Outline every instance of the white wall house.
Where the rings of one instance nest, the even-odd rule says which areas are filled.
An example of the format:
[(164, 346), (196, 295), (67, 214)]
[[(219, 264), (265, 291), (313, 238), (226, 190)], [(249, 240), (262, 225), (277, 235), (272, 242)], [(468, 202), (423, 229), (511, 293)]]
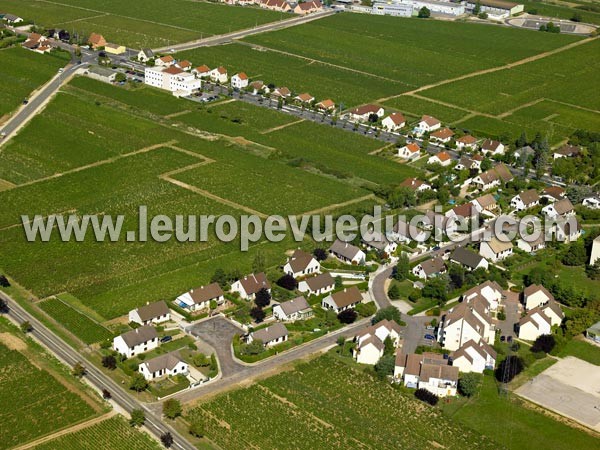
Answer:
[(416, 142), (412, 142), (405, 145), (399, 148), (397, 155), (402, 158), (408, 160), (417, 159), (420, 155), (420, 146)]
[(148, 85), (169, 91), (178, 96), (188, 96), (201, 88), (201, 80), (196, 78), (192, 73), (186, 72), (177, 67), (171, 66), (166, 68), (156, 67), (146, 67), (144, 83)]
[(494, 262), (500, 261), (512, 255), (513, 253), (513, 246), (511, 241), (504, 242), (494, 237), (489, 241), (485, 241), (480, 244), (480, 250), (479, 254), (484, 257)]
[(249, 300), (253, 300), (257, 292), (264, 288), (270, 293), (271, 291), (271, 286), (265, 274), (261, 272), (257, 274), (251, 274), (241, 279), (234, 282), (231, 286), (231, 292), (238, 293), (242, 299)]
[(406, 125), (406, 121), (404, 116), (401, 113), (395, 112), (385, 117), (382, 121), (382, 127), (389, 131), (396, 131), (402, 128)]
[(473, 372), (480, 373), (487, 369), (493, 370), (495, 366), (497, 354), (495, 350), (488, 344), (483, 341), (476, 342), (472, 340), (467, 342), (459, 349), (451, 354), (452, 364), (454, 367), (458, 367), (459, 371), (465, 373)]
[(273, 309), (273, 315), (275, 319), (283, 321), (305, 320), (313, 316), (314, 314), (313, 310), (304, 297), (301, 296), (274, 306)]
[(186, 375), (189, 370), (189, 365), (184, 361), (180, 357), (175, 351), (170, 353), (164, 354), (143, 362), (138, 366), (138, 370), (144, 377), (148, 381), (149, 381), (167, 376)]
[(251, 333), (248, 337), (248, 343), (258, 340), (262, 341), (263, 345), (266, 347), (271, 347), (278, 344), (282, 343), (288, 340), (288, 331), (284, 324), (276, 323), (266, 328), (261, 329)]
[(448, 360), (444, 358), (444, 355), (437, 353), (425, 352), (422, 354), (405, 354), (400, 351), (397, 352), (394, 371), (394, 379), (398, 382), (403, 382), (404, 386), (411, 388), (425, 389), (440, 397), (455, 396), (457, 388), (459, 372), (459, 368), (448, 365)]
[(532, 284), (524, 289), (523, 294), (523, 302), (526, 312), (537, 307), (544, 305), (549, 302), (555, 300), (554, 297), (544, 286), (536, 284)]
[(329, 249), (330, 254), (334, 256), (341, 261), (351, 264), (359, 265), (364, 263), (366, 258), (366, 254), (359, 248), (347, 242), (342, 241), (338, 239), (332, 245)]
[(519, 194), (513, 197), (511, 200), (510, 206), (516, 210), (519, 211), (525, 210), (539, 205), (540, 198), (538, 192), (534, 189), (530, 189)]
[(143, 326), (116, 337), (113, 340), (113, 349), (119, 353), (129, 358), (141, 353), (155, 349), (159, 346), (159, 339), (155, 328), (148, 326)]
[(544, 213), (548, 218), (553, 219), (560, 217), (567, 217), (575, 214), (574, 207), (571, 202), (568, 198), (563, 198), (542, 208), (542, 213)]
[(283, 267), (284, 273), (293, 276), (295, 278), (313, 274), (317, 274), (321, 272), (321, 264), (310, 254), (299, 249), (294, 251), (294, 252)]
[(189, 291), (177, 297), (176, 302), (180, 307), (193, 311), (205, 309), (209, 309), (211, 301), (215, 301), (219, 305), (224, 303), (225, 299), (223, 290), (218, 283), (211, 283), (211, 284), (192, 289)]
[(337, 314), (344, 310), (353, 308), (362, 302), (362, 294), (356, 286), (345, 288), (342, 292), (341, 290), (326, 297), (322, 300), (322, 309), (331, 309)]
[(331, 275), (327, 272), (322, 274), (306, 278), (300, 281), (298, 288), (299, 291), (308, 295), (322, 295), (332, 291), (335, 286), (335, 281)]
[(210, 71), (209, 76), (211, 80), (211, 81), (220, 83), (222, 84), (227, 82), (228, 78), (227, 70), (224, 67), (220, 66)]
[(171, 320), (170, 319), (170, 311), (165, 301), (160, 301), (153, 303), (148, 303), (144, 306), (129, 311), (128, 317), (130, 322), (134, 322), (143, 325), (157, 324)]
[(546, 334), (551, 334), (551, 319), (539, 309), (534, 309), (528, 313), (525, 317), (520, 320), (518, 324), (518, 337), (523, 340), (534, 341), (540, 336)]
[(242, 89), (248, 86), (249, 82), (248, 76), (243, 72), (241, 72), (231, 77), (231, 86), (234, 88), (238, 89)]
[(486, 154), (499, 155), (504, 154), (505, 150), (505, 146), (501, 142), (489, 139), (485, 139), (481, 146), (482, 153)]
[(415, 133), (419, 135), (432, 132), (440, 128), (442, 123), (437, 119), (431, 116), (423, 115), (421, 119), (417, 124), (414, 130)]

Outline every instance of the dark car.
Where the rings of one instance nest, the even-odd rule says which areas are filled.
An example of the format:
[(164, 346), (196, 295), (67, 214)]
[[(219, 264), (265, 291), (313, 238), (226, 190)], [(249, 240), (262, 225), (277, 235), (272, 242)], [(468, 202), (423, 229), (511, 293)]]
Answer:
[(426, 339), (431, 340), (435, 340), (435, 337), (433, 335), (429, 334), (425, 334), (424, 337)]
[(22, 103), (24, 104), (22, 105), (27, 105), (29, 103), (28, 99), (24, 99)]
[(505, 342), (506, 338), (506, 336), (501, 336), (500, 339), (501, 342)]
[(172, 340), (172, 336), (167, 335), (163, 337), (159, 340), (163, 343), (164, 343), (168, 342)]
[(507, 338), (507, 342), (510, 342), (508, 343), (512, 342), (513, 338), (512, 336), (508, 336)]

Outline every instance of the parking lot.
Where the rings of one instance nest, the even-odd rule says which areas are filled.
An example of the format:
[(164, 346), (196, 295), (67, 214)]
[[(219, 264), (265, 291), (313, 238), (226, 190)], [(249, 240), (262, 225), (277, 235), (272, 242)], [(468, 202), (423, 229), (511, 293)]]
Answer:
[(561, 360), (516, 390), (517, 394), (533, 402), (600, 432), (600, 367), (573, 357), (568, 357)]

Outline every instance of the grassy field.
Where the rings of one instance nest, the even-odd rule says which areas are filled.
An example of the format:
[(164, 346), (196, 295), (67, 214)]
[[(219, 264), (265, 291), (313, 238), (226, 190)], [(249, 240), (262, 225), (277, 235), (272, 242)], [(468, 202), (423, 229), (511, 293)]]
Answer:
[[(297, 27), (248, 37), (247, 41), (294, 54), (337, 65), (362, 71), (402, 82), (408, 87), (418, 87), (478, 70), (504, 64), (564, 45), (578, 39), (567, 35), (546, 36), (524, 30), (451, 22), (430, 21), (352, 14), (340, 14)], [(456, 45), (456, 39), (460, 39), (461, 45)]]
[(539, 130), (552, 137), (565, 137), (578, 127), (594, 131), (600, 130), (600, 96), (595, 88), (596, 73), (600, 67), (600, 62), (594, 57), (600, 50), (600, 42), (596, 40), (556, 54), (506, 70), (502, 70), (450, 83), (421, 92), (424, 96), (483, 113), (496, 115), (496, 118), (477, 116), (462, 122), (461, 127), (496, 134), (500, 131), (508, 132), (512, 135), (519, 134), (521, 130), (534, 131)]
[(439, 410), (429, 407), (383, 383), (378, 382), (330, 356), (323, 356), (292, 371), (283, 373), (252, 386), (223, 395), (190, 411), (189, 419), (204, 424), (207, 437), (222, 447), (230, 450), (250, 448), (306, 449), (323, 448), (337, 449), (373, 447), (383, 449), (409, 448), (418, 449), (441, 447), (452, 449), (475, 448), (499, 448), (493, 441), (446, 420)]
[(477, 396), (469, 400), (461, 399), (442, 404), (442, 409), (454, 421), (486, 435), (495, 440), (500, 445), (509, 449), (522, 450), (535, 450), (541, 448), (550, 448), (554, 450), (568, 450), (576, 448), (596, 447), (597, 438), (571, 427), (542, 413), (539, 409), (527, 406), (520, 400), (511, 394), (507, 397), (499, 395), (495, 380), (490, 376), (485, 376), (483, 384)]
[(34, 21), (38, 24), (51, 28), (63, 27), (82, 36), (87, 36), (93, 32), (102, 33), (109, 42), (116, 42), (133, 48), (152, 47), (162, 47), (181, 42), (189, 41), (216, 34), (222, 34), (282, 19), (289, 17), (278, 13), (257, 8), (229, 7), (225, 5), (206, 2), (191, 2), (184, 0), (174, 0), (169, 3), (170, 7), (166, 11), (162, 0), (147, 0), (141, 9), (135, 3), (112, 0), (66, 0), (55, 3), (38, 0), (24, 2), (17, 0), (0, 0), (0, 9)]
[(91, 344), (105, 340), (111, 337), (112, 333), (103, 326), (92, 320), (87, 316), (76, 310), (58, 298), (51, 298), (40, 303), (40, 308), (46, 312), (51, 317), (60, 323), (68, 330), (87, 344)]
[(430, 101), (427, 99), (410, 96), (400, 96), (387, 101), (383, 103), (384, 107), (387, 106), (400, 111), (410, 120), (415, 120), (420, 119), (422, 115), (431, 115), (446, 123), (450, 124), (459, 120), (469, 114), (467, 111), (456, 108), (446, 106)]
[[(238, 268), (245, 273), (250, 270), (255, 253), (261, 248), (269, 267), (280, 264), (285, 250), (299, 245), (289, 240), (274, 244), (256, 243), (248, 253), (239, 253), (239, 242), (220, 243), (210, 233), (208, 242), (185, 243), (169, 242), (125, 243), (125, 231), (118, 243), (98, 245), (90, 234), (83, 243), (54, 241), (43, 245), (27, 243), (23, 236), (20, 214), (124, 214), (123, 230), (137, 230), (138, 205), (148, 205), (150, 216), (158, 213), (173, 217), (182, 214), (232, 214), (235, 218), (253, 208), (265, 214), (302, 212), (327, 207), (361, 198), (368, 193), (350, 180), (332, 176), (322, 161), (320, 166), (325, 172), (288, 163), (284, 150), (301, 154), (304, 147), (309, 148), (324, 161), (329, 158), (338, 166), (356, 167), (356, 174), (377, 181), (402, 181), (405, 168), (367, 153), (381, 145), (376, 141), (315, 124), (298, 124), (265, 134), (261, 133), (296, 120), (278, 112), (228, 103), (198, 109), (198, 104), (181, 100), (177, 105), (168, 94), (143, 88), (129, 91), (86, 79), (75, 79), (0, 154), (0, 177), (17, 185), (1, 192), (0, 241), (6, 250), (3, 265), (4, 270), (41, 299), (67, 291), (80, 300), (65, 299), (70, 316), (79, 311), (101, 323), (148, 301), (174, 298), (182, 292), (208, 281), (216, 268)], [(79, 330), (54, 310), (55, 304), (45, 306), (87, 343), (99, 338), (93, 330)], [(32, 261), (52, 261), (35, 271), (31, 271)], [(297, 128), (291, 135), (304, 134), (293, 141), (283, 132)], [(320, 136), (318, 144), (312, 145), (313, 136)], [(371, 162), (361, 167), (361, 158)]]
[(163, 448), (145, 433), (130, 426), (122, 416), (115, 416), (81, 430), (59, 437), (40, 445), (34, 447), (35, 450), (53, 450), (57, 449), (66, 450), (94, 450), (98, 449), (109, 450), (118, 450), (122, 449), (135, 450), (157, 450)]
[(596, 345), (580, 340), (573, 339), (568, 342), (561, 350), (558, 356), (562, 357), (571, 356), (584, 360), (592, 364), (600, 365), (600, 347)]
[(65, 375), (52, 375), (44, 368), (53, 365), (53, 360), (40, 349), (31, 347), (14, 327), (3, 320), (0, 324), (0, 403), (3, 407), (0, 413), (0, 448), (5, 449), (14, 447), (91, 417), (96, 413), (95, 409), (82, 398), (72, 385), (73, 382), (61, 378)]
[[(525, 6), (525, 12), (535, 10), (537, 15), (541, 15), (553, 18), (557, 18), (565, 20), (570, 20), (576, 12), (581, 16), (581, 21), (587, 23), (600, 24), (600, 13), (581, 9), (580, 6), (587, 5), (594, 5), (594, 2), (588, 3), (589, 2), (572, 1), (568, 3), (580, 5), (571, 6), (556, 4), (551, 4), (555, 2), (548, 2), (537, 0), (526, 0), (522, 2)], [(595, 3), (596, 8), (599, 6)]]
[[(297, 94), (308, 92), (319, 101), (329, 97), (338, 104), (342, 101), (344, 108), (367, 102), (376, 98), (389, 96), (406, 90), (411, 87), (400, 81), (381, 77), (375, 72), (368, 72), (363, 73), (351, 70), (353, 66), (336, 66), (293, 55), (267, 50), (261, 50), (239, 43), (210, 47), (206, 47), (178, 53), (176, 57), (188, 59), (196, 65), (206, 64), (210, 67), (221, 65), (225, 66), (231, 74), (244, 70), (252, 80), (262, 80), (267, 84), (272, 83), (278, 86), (286, 86)], [(281, 50), (287, 50), (284, 46)]]
[(0, 86), (0, 123), (4, 115), (14, 110), (22, 103), (23, 99), (28, 98), (33, 91), (45, 83), (57, 73), (58, 68), (65, 66), (68, 60), (62, 57), (63, 53), (42, 55), (27, 50), (18, 46), (0, 50), (0, 58), (2, 62), (0, 66), (0, 78), (2, 82)]

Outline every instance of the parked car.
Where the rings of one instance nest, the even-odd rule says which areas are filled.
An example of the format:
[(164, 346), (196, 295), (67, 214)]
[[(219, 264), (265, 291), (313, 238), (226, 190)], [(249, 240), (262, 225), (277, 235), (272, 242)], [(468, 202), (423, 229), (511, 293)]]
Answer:
[(500, 339), (501, 342), (505, 342), (506, 340), (506, 336), (501, 336)]
[(429, 334), (425, 334), (424, 337), (425, 339), (430, 340), (435, 340), (435, 337), (433, 335)]
[(160, 339), (161, 343), (165, 343), (170, 341), (172, 340), (172, 336), (168, 335), (165, 336)]
[(512, 342), (513, 338), (512, 336), (508, 336), (507, 338), (507, 342), (510, 342), (508, 343)]

